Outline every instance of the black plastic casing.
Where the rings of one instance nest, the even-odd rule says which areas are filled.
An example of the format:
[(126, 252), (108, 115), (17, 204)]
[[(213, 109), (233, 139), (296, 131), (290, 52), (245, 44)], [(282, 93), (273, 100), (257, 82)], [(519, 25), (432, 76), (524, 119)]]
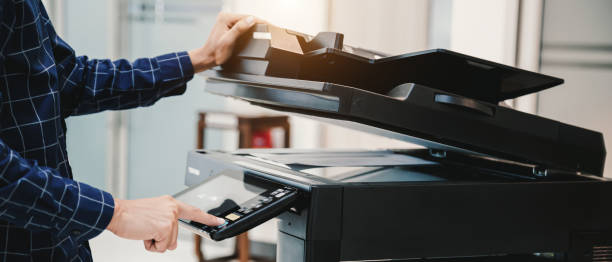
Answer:
[[(574, 126), (500, 106), (499, 102), (562, 84), (562, 79), (520, 69), (446, 50), (438, 49), (393, 56), (343, 45), (343, 34), (329, 32), (321, 33), (314, 37), (268, 25), (257, 25), (237, 42), (235, 55), (218, 71), (206, 72), (210, 76), (206, 91), (245, 100), (270, 108), (333, 120), (344, 120), (389, 131), (397, 136), (412, 137), (403, 139), (430, 148), (478, 154), (536, 165), (538, 170), (559, 170), (563, 172), (584, 173), (603, 176), (606, 152), (602, 133)], [(257, 33), (266, 33), (270, 39), (253, 39)]]
[[(568, 261), (591, 261), (593, 246), (606, 246), (612, 244), (612, 212), (608, 202), (612, 197), (612, 181), (594, 177), (567, 177), (543, 180), (472, 181), (408, 182), (343, 183), (311, 175), (244, 157), (244, 153), (222, 153), (211, 151), (192, 151), (189, 155), (188, 166), (200, 165), (204, 173), (213, 174), (227, 169), (246, 170), (257, 176), (297, 188), (300, 192), (299, 196), (287, 210), (279, 216), (279, 236), (277, 261), (341, 261), (499, 255), (506, 254), (558, 253), (568, 257)], [(191, 183), (196, 182), (198, 178), (188, 174), (186, 179)]]
[[(556, 169), (602, 176), (606, 153), (602, 133), (585, 129), (489, 103), (478, 101), (443, 91), (415, 84), (401, 85), (388, 95), (383, 95), (347, 86), (301, 80), (297, 81), (261, 76), (239, 75), (224, 75), (220, 72), (210, 78), (206, 88), (207, 92), (243, 99), (259, 105), (279, 110), (299, 113), (327, 119), (346, 120), (400, 134), (404, 140), (433, 149), (454, 151), (470, 154), (481, 154), (514, 161), (533, 164), (543, 169)], [(490, 111), (484, 111), (438, 100), (444, 96), (472, 102)]]

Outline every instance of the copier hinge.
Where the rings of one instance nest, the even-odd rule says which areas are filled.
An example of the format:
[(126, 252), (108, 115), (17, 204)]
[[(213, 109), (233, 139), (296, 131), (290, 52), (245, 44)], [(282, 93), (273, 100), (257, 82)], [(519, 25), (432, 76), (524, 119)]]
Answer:
[(542, 167), (536, 166), (534, 166), (532, 170), (534, 176), (539, 177), (547, 177), (548, 175), (548, 169)]
[(443, 150), (435, 149), (429, 149), (429, 153), (432, 157), (441, 158), (446, 158), (447, 154), (447, 152)]

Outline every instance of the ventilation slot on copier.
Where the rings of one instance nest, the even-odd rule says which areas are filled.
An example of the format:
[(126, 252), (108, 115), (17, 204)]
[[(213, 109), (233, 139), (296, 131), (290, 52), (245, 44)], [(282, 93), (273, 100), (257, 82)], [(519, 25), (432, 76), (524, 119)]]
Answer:
[(591, 261), (596, 262), (612, 262), (612, 248), (611, 244), (606, 246), (594, 246), (591, 251), (588, 255), (591, 257)]

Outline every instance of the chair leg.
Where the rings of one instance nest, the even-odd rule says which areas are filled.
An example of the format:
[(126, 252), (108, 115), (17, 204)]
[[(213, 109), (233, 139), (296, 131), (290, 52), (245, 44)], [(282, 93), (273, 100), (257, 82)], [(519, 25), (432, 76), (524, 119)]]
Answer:
[(246, 231), (245, 233), (238, 235), (236, 241), (237, 241), (238, 253), (238, 258), (240, 262), (248, 262), (250, 258), (249, 249), (249, 241), (248, 234)]
[(198, 262), (205, 262), (204, 256), (202, 250), (202, 238), (200, 235), (194, 234), (194, 249), (196, 257)]
[[(246, 233), (241, 234), (236, 237), (236, 246), (234, 255), (232, 256), (216, 259), (214, 261), (220, 260), (219, 261), (233, 258), (237, 258), (241, 262), (247, 262), (250, 260), (248, 232), (244, 232)], [(194, 234), (194, 251), (198, 262), (206, 262), (202, 250), (202, 238), (200, 235)]]

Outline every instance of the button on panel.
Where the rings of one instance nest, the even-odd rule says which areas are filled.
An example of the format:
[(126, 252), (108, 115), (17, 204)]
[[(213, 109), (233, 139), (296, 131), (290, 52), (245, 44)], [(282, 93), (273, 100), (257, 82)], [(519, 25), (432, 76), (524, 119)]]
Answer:
[(225, 227), (228, 223), (228, 221), (226, 220), (224, 221), (226, 222), (216, 227), (217, 228), (221, 228)]
[(284, 196), (285, 194), (286, 196), (286, 192), (283, 192), (278, 194), (277, 193), (276, 198), (280, 198)]
[(231, 221), (235, 221), (241, 217), (241, 215), (234, 213), (232, 213), (224, 217), (227, 219)]

